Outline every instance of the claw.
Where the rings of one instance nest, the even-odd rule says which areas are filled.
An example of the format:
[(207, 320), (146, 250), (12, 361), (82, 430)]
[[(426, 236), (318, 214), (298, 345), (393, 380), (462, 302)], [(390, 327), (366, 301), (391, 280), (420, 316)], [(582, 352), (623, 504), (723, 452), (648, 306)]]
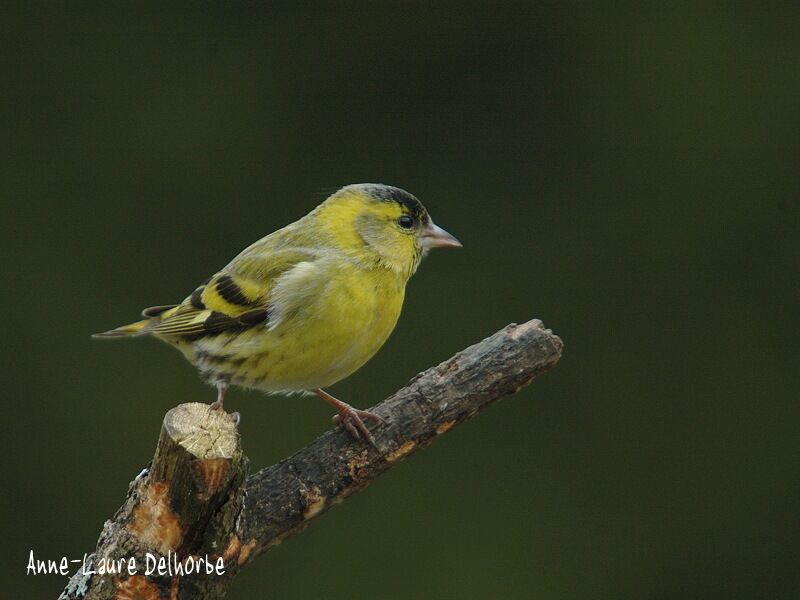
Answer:
[(367, 442), (374, 448), (379, 447), (375, 444), (375, 440), (367, 427), (363, 421), (373, 421), (381, 423), (387, 423), (383, 418), (366, 410), (360, 410), (347, 406), (339, 409), (339, 414), (334, 416), (332, 420), (334, 424), (345, 429), (355, 439), (360, 441), (363, 440)]
[(334, 424), (345, 429), (353, 438), (360, 441), (364, 440), (377, 449), (374, 439), (364, 422), (364, 420), (382, 423), (387, 423), (384, 419), (378, 415), (364, 410), (355, 409), (349, 405), (335, 398), (323, 390), (318, 388), (312, 391), (331, 405), (336, 408), (338, 414), (333, 417)]
[(209, 410), (224, 410), (224, 403), (225, 393), (227, 389), (228, 385), (224, 381), (220, 381), (216, 383), (217, 390), (218, 392), (216, 401), (209, 405)]
[(359, 441), (364, 440), (377, 449), (377, 446), (372, 435), (364, 422), (364, 419), (383, 422), (383, 419), (376, 415), (367, 411), (358, 410), (347, 406), (339, 409), (339, 413), (332, 418), (333, 422), (348, 431), (353, 438)]

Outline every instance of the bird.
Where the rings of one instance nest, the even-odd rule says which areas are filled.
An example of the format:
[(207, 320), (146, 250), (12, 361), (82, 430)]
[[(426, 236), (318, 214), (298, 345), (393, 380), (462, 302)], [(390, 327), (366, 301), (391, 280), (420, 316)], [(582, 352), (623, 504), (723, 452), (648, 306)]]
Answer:
[(323, 390), (356, 372), (382, 347), (399, 321), (407, 283), (430, 248), (461, 246), (461, 242), (434, 222), (423, 205), (413, 194), (392, 185), (365, 183), (344, 186), (300, 219), (254, 242), (178, 303), (144, 308), (141, 320), (93, 335), (98, 338), (155, 337), (178, 349), (218, 393), (209, 409), (223, 411), (226, 391), (231, 386), (281, 394), (314, 393), (335, 409), (334, 423), (347, 430), (352, 437), (375, 446), (375, 441), (365, 421), (384, 422), (376, 413), (352, 407)]

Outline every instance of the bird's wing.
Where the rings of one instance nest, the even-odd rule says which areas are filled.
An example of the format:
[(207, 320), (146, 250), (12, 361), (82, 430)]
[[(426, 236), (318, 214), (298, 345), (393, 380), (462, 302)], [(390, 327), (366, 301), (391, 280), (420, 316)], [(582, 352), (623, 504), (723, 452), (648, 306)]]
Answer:
[(224, 269), (199, 286), (179, 305), (172, 307), (155, 307), (145, 310), (143, 314), (152, 318), (153, 322), (146, 330), (155, 335), (169, 337), (188, 337), (194, 339), (227, 331), (239, 331), (261, 324), (270, 319), (271, 296), (277, 284), (285, 273), (290, 273), (299, 265), (310, 261), (309, 253), (302, 250), (284, 250), (268, 255), (263, 254), (241, 255)]

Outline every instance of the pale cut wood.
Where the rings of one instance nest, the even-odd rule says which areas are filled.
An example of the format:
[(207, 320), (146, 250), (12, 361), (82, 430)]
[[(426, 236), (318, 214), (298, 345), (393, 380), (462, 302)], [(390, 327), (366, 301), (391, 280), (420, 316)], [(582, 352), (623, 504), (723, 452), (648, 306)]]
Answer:
[[(233, 417), (196, 403), (181, 405), (166, 413), (152, 465), (131, 483), (126, 502), (102, 530), (94, 559), (135, 557), (141, 568), (136, 575), (84, 575), (78, 572), (72, 578), (59, 599), (211, 600), (223, 597), (232, 578), (256, 556), (304, 529), (312, 520), (372, 482), (379, 475), (504, 396), (514, 393), (557, 364), (562, 352), (562, 341), (536, 319), (519, 325), (511, 325), (413, 378), (406, 386), (370, 410), (385, 418), (388, 423), (371, 428), (378, 448), (355, 441), (342, 431), (329, 431), (287, 459), (247, 477), (247, 465)], [(206, 556), (209, 564), (221, 565), (225, 573), (208, 575), (144, 574), (147, 553), (158, 558), (177, 556), (176, 563), (186, 565)]]

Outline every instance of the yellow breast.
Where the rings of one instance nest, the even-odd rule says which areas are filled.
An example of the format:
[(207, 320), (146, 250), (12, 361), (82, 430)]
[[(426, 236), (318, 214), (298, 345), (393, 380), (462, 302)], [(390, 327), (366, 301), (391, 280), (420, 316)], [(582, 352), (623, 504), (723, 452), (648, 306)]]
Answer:
[[(237, 334), (226, 334), (197, 341), (190, 359), (211, 376), (223, 375), (236, 385), (271, 391), (296, 391), (328, 386), (350, 375), (371, 358), (384, 343), (396, 325), (401, 311), (406, 280), (395, 273), (384, 269), (367, 269), (350, 261), (339, 261), (323, 265), (324, 278), (309, 265), (307, 272), (300, 268), (276, 293), (277, 302), (265, 326), (253, 328)], [(196, 357), (217, 357), (212, 363), (200, 364)]]

